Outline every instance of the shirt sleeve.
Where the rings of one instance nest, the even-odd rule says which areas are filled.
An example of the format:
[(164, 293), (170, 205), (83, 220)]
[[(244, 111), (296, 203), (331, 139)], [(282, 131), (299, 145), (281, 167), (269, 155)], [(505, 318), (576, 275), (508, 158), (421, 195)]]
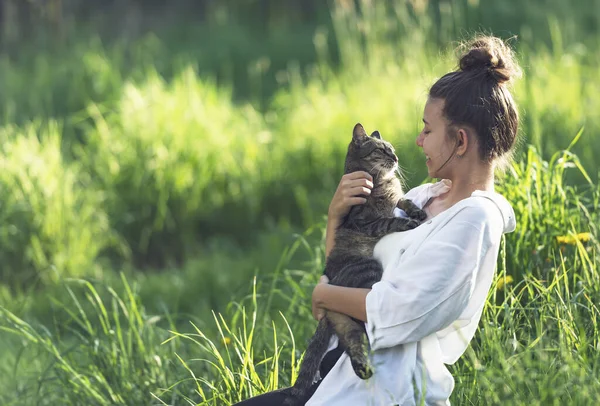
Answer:
[[(399, 262), (394, 269), (386, 269), (387, 278), (373, 285), (366, 298), (367, 332), (372, 349), (386, 348), (406, 343), (419, 341), (425, 337), (448, 326), (459, 317), (467, 305), (473, 289), (478, 270), (490, 245), (489, 229), (484, 208), (468, 206), (463, 208), (437, 230), (427, 237), (411, 258)], [(419, 227), (430, 226), (425, 224)]]

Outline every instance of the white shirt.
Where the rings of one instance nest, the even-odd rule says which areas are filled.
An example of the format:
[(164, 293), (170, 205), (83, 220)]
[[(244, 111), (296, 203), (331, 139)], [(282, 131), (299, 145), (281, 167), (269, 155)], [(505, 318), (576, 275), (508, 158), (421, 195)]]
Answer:
[[(468, 198), (463, 200), (412, 230), (390, 234), (382, 238), (375, 247), (374, 257), (382, 263), (384, 271), (381, 281), (374, 284), (366, 298), (367, 332), (371, 348), (370, 357), (375, 373), (369, 380), (362, 380), (355, 375), (347, 353), (343, 354), (307, 403), (306, 406), (391, 405), (409, 406), (419, 404), (424, 396), (426, 405), (450, 405), (449, 398), (454, 387), (454, 380), (444, 364), (453, 364), (465, 351), (476, 330), (495, 271), (502, 233), (513, 232), (516, 226), (514, 211), (505, 198), (496, 193), (477, 191)], [(449, 186), (444, 181), (434, 184), (425, 184), (411, 190), (404, 196), (422, 208), (429, 199), (446, 191)], [(332, 337), (329, 349), (337, 347), (337, 337)], [(395, 216), (403, 215), (398, 209)]]

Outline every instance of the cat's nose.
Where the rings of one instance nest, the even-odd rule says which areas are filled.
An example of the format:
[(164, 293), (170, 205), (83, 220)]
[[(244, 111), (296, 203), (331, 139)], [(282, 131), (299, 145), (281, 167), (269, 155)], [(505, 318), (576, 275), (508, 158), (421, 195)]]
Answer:
[(398, 163), (398, 157), (394, 155), (394, 162), (397, 163)]

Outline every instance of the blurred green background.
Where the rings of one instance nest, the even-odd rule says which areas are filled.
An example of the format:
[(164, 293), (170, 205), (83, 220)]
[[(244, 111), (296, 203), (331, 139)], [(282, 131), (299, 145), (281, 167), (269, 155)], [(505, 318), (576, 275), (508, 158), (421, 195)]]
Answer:
[[(401, 0), (380, 1), (254, 0), (1, 0), (0, 7), (0, 306), (24, 319), (57, 330), (73, 316), (57, 310), (56, 300), (67, 296), (64, 286), (70, 278), (84, 278), (124, 292), (120, 274), (136, 285), (136, 298), (149, 314), (170, 314), (175, 327), (194, 319), (202, 326), (212, 323), (211, 310), (224, 311), (229, 303), (246, 295), (254, 275), (265, 292), (271, 292), (283, 268), (317, 278), (320, 264), (324, 221), (330, 199), (341, 176), (346, 147), (354, 124), (360, 121), (369, 132), (377, 129), (396, 146), (407, 189), (427, 180), (423, 157), (414, 143), (428, 89), (437, 77), (456, 67), (455, 45), (478, 31), (510, 39), (525, 74), (512, 88), (521, 112), (521, 138), (514, 167), (499, 183), (500, 190), (512, 197), (522, 225), (507, 241), (513, 252), (505, 261), (505, 272), (519, 280), (523, 273), (543, 276), (545, 255), (555, 259), (556, 237), (571, 232), (596, 232), (596, 216), (600, 118), (600, 0), (563, 1)], [(8, 366), (20, 364), (9, 354), (21, 344), (3, 337), (8, 352), (0, 357)], [(287, 308), (286, 297), (272, 300), (269, 293), (268, 311)], [(567, 154), (556, 153), (569, 147), (578, 133), (580, 137)], [(555, 212), (549, 221), (543, 215)]]

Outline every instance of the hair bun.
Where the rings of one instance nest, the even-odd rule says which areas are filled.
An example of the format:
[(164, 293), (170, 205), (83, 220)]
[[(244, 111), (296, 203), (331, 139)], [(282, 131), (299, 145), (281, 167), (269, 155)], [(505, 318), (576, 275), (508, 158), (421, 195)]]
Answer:
[(461, 70), (466, 72), (470, 71), (475, 72), (487, 72), (499, 85), (508, 82), (514, 77), (521, 76), (521, 71), (515, 60), (513, 52), (502, 40), (496, 37), (482, 36), (476, 38), (462, 46), (463, 50), (459, 65)]

